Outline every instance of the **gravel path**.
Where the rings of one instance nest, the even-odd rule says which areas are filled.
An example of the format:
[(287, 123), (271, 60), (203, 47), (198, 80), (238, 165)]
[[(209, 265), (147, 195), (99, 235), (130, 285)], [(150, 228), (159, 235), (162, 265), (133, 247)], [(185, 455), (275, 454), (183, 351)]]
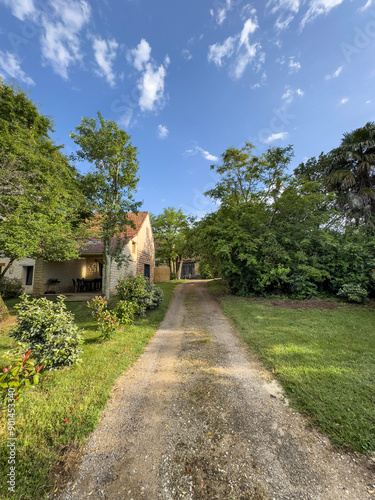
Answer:
[(373, 464), (364, 457), (337, 454), (330, 446), (328, 440), (309, 428), (303, 418), (289, 407), (277, 385), (238, 339), (231, 325), (209, 293), (205, 282), (188, 282), (177, 287), (166, 317), (139, 361), (118, 380), (98, 427), (88, 441), (82, 463), (75, 479), (60, 496), (59, 500), (82, 499), (138, 500), (211, 499), (225, 500), (236, 499), (293, 499), (334, 500), (339, 499), (360, 500), (375, 499), (375, 477)]

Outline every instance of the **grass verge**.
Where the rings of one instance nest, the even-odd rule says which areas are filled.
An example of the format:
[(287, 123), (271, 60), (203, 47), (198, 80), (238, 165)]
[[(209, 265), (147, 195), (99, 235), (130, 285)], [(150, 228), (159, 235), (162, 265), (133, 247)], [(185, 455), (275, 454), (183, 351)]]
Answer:
[[(34, 391), (27, 391), (22, 402), (16, 410), (16, 431), (17, 435), (16, 458), (16, 495), (12, 497), (8, 492), (6, 472), (9, 472), (8, 451), (6, 444), (5, 422), (3, 419), (0, 434), (0, 469), (4, 472), (0, 480), (0, 498), (25, 499), (48, 498), (49, 492), (60, 484), (68, 466), (67, 461), (78, 454), (79, 447), (96, 426), (116, 378), (140, 356), (145, 346), (163, 319), (177, 282), (158, 284), (164, 291), (164, 302), (156, 310), (148, 312), (146, 317), (138, 320), (132, 325), (117, 333), (112, 340), (105, 342), (100, 341), (97, 326), (85, 302), (66, 302), (67, 309), (74, 313), (77, 325), (84, 330), (85, 341), (83, 348), (82, 363), (69, 369), (48, 372), (44, 374), (41, 382)], [(0, 357), (8, 349), (12, 342), (6, 330), (0, 330)], [(8, 306), (11, 312), (15, 301), (9, 301)]]
[(333, 444), (340, 448), (348, 448), (357, 452), (370, 453), (375, 451), (375, 332), (374, 328), (375, 310), (369, 307), (341, 304), (334, 310), (308, 309), (310, 310), (290, 309), (273, 305), (266, 299), (249, 299), (227, 295), (222, 289), (218, 281), (209, 282), (210, 290), (218, 297), (225, 315), (233, 321), (243, 340), (275, 375), (282, 385), (292, 406), (310, 417), (312, 423), (329, 436)]

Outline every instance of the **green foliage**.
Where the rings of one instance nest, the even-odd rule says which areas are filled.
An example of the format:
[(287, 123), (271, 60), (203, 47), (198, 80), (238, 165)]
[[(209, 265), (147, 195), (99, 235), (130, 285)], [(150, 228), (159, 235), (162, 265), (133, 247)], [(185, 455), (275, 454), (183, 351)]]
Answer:
[(120, 323), (125, 325), (129, 324), (133, 321), (135, 316), (139, 313), (139, 307), (136, 301), (124, 300), (120, 300), (116, 307), (116, 314), (118, 319)]
[[(345, 283), (355, 283), (367, 289), (370, 294), (375, 295), (375, 282), (373, 270), (375, 266), (375, 242), (373, 229), (366, 224), (359, 225), (345, 224), (345, 217), (337, 208), (336, 194), (329, 191), (326, 167), (327, 156), (322, 154), (318, 160), (312, 159), (297, 168), (294, 176), (287, 176), (283, 173), (293, 153), (290, 148), (272, 148), (260, 157), (253, 156), (252, 145), (248, 144), (241, 150), (229, 149), (222, 155), (224, 164), (216, 169), (222, 176), (214, 189), (206, 193), (220, 202), (220, 208), (197, 223), (194, 232), (198, 255), (222, 277), (233, 293), (238, 295), (285, 294), (301, 299), (323, 294), (335, 295)], [(364, 143), (368, 160), (371, 156), (371, 146)]]
[(65, 260), (78, 255), (75, 237), (79, 226), (77, 213), (82, 197), (78, 184), (78, 174), (74, 167), (70, 166), (67, 158), (60, 150), (62, 146), (55, 145), (49, 134), (53, 131), (52, 120), (43, 115), (24, 92), (7, 85), (0, 80), (0, 217), (0, 248), (11, 263), (1, 269), (2, 276), (16, 259), (28, 256), (35, 257), (43, 257), (50, 260)]
[(147, 282), (146, 285), (146, 289), (148, 293), (148, 295), (146, 299), (145, 300), (146, 309), (149, 310), (155, 309), (157, 307), (163, 302), (164, 295), (162, 289), (159, 287), (153, 284), (151, 284)]
[(145, 277), (141, 275), (136, 276), (130, 275), (118, 281), (117, 291), (120, 301), (117, 307), (118, 314), (127, 322), (132, 320), (134, 316), (144, 316), (146, 310), (158, 307), (163, 301), (163, 290), (155, 285), (151, 285)]
[(113, 337), (114, 333), (116, 332), (119, 325), (116, 313), (116, 311), (112, 311), (108, 309), (107, 301), (104, 297), (96, 296), (92, 300), (87, 302), (88, 307), (92, 309), (92, 313), (93, 317), (97, 320), (99, 328), (101, 333), (100, 338), (107, 340)]
[(200, 260), (199, 265), (199, 273), (201, 278), (204, 279), (210, 279), (214, 277), (214, 274), (211, 269), (210, 265), (206, 262), (202, 260)]
[(338, 292), (337, 296), (348, 302), (361, 304), (367, 301), (368, 297), (368, 293), (367, 290), (359, 285), (351, 283), (343, 285)]
[(82, 178), (92, 217), (92, 223), (97, 237), (103, 241), (104, 247), (104, 263), (108, 272), (105, 273), (104, 292), (108, 302), (110, 294), (109, 290), (111, 261), (112, 258), (119, 264), (123, 262), (124, 256), (123, 249), (126, 227), (132, 225), (127, 216), (128, 211), (136, 213), (140, 204), (134, 201), (133, 195), (139, 179), (137, 178), (138, 166), (137, 149), (131, 144), (129, 135), (112, 120), (104, 120), (102, 116), (98, 111), (98, 124), (96, 119), (83, 117), (81, 123), (76, 129), (76, 133), (71, 132), (70, 136), (80, 148), (75, 155), (80, 160), (85, 160), (93, 164), (95, 169)]
[(174, 277), (170, 279), (179, 279), (181, 268), (183, 258), (187, 256), (191, 251), (189, 244), (191, 218), (182, 213), (182, 209), (177, 210), (171, 206), (163, 210), (162, 214), (156, 216), (152, 214), (151, 220), (156, 247), (156, 259), (159, 264), (168, 264)]
[(13, 337), (20, 342), (27, 344), (37, 362), (43, 364), (45, 368), (50, 369), (68, 366), (79, 361), (79, 356), (82, 351), (80, 346), (83, 342), (82, 337), (77, 327), (74, 323), (74, 316), (66, 310), (63, 296), (58, 296), (55, 303), (44, 298), (38, 299), (33, 299), (26, 295), (23, 295), (19, 304), (14, 307), (17, 311), (18, 325), (9, 335)]
[(0, 280), (0, 294), (4, 300), (18, 297), (23, 294), (23, 287), (22, 282), (18, 279), (14, 278), (10, 278), (4, 275)]
[(16, 405), (22, 398), (22, 393), (28, 388), (34, 388), (35, 385), (39, 383), (39, 373), (44, 365), (37, 366), (36, 361), (31, 358), (31, 349), (27, 353), (16, 359), (12, 360), (8, 366), (2, 368), (3, 373), (0, 377), (0, 408), (6, 410), (6, 402), (11, 392), (13, 398)]

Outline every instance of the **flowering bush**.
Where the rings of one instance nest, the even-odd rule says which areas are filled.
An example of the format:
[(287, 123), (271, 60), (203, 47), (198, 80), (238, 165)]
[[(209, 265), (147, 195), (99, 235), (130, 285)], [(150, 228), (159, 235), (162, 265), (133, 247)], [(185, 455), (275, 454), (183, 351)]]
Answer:
[(0, 375), (0, 408), (3, 409), (9, 396), (8, 394), (11, 389), (12, 397), (17, 403), (21, 400), (23, 391), (28, 388), (33, 388), (39, 381), (39, 373), (43, 366), (43, 365), (38, 367), (36, 361), (31, 358), (31, 350), (30, 350), (21, 357), (13, 360), (10, 364), (2, 369), (2, 375)]
[(92, 300), (87, 302), (89, 308), (92, 309), (92, 313), (93, 317), (97, 320), (101, 333), (100, 337), (105, 340), (111, 338), (116, 331), (119, 325), (115, 311), (108, 310), (107, 302), (104, 297), (96, 296)]
[(72, 313), (67, 311), (64, 303), (65, 297), (58, 296), (55, 303), (45, 298), (37, 299), (33, 299), (26, 295), (22, 295), (20, 303), (15, 306), (17, 312), (18, 326), (10, 332), (10, 336), (23, 343), (32, 351), (34, 359), (39, 363), (43, 363), (45, 368), (56, 368), (62, 366), (68, 366), (78, 361), (79, 355), (82, 351), (80, 345), (84, 342), (78, 328), (74, 323), (74, 317)]
[(342, 286), (337, 294), (339, 297), (348, 302), (357, 303), (362, 303), (366, 302), (368, 297), (368, 293), (366, 289), (357, 284), (350, 284), (350, 283)]

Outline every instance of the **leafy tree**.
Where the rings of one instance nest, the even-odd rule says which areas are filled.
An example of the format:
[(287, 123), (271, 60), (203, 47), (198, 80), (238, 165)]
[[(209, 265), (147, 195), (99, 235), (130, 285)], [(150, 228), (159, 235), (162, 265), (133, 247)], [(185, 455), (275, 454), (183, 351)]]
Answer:
[(374, 227), (375, 203), (375, 122), (369, 122), (363, 127), (355, 130), (349, 133), (345, 133), (339, 147), (333, 150), (327, 155), (326, 164), (326, 169), (327, 181), (330, 188), (338, 193), (339, 208), (350, 218), (354, 218), (358, 224), (362, 221), (365, 225)]
[(329, 233), (327, 228), (334, 214), (332, 206), (332, 197), (322, 191), (319, 183), (287, 177), (285, 171), (292, 154), (291, 148), (271, 148), (259, 158), (252, 156), (251, 162), (257, 165), (254, 182), (249, 178), (247, 196), (242, 199), (227, 194), (237, 191), (237, 176), (232, 186), (226, 170), (223, 184), (220, 180), (216, 187), (225, 186), (225, 190), (215, 192), (222, 196), (220, 208), (214, 213), (208, 215), (195, 226), (200, 256), (211, 265), (228, 284), (233, 293), (244, 295), (256, 293), (289, 293), (299, 297), (306, 297), (323, 290), (330, 278), (330, 273), (320, 260), (332, 243), (334, 236)]
[(172, 273), (176, 274), (179, 280), (181, 274), (181, 270), (183, 258), (187, 255), (188, 243), (191, 219), (182, 212), (182, 209), (177, 210), (171, 206), (163, 210), (162, 214), (156, 216), (152, 214), (151, 219), (156, 247), (156, 257), (159, 262), (168, 264)]
[(263, 198), (276, 195), (285, 180), (285, 171), (293, 155), (292, 147), (280, 148), (275, 147), (269, 149), (260, 157), (253, 154), (255, 146), (251, 143), (246, 143), (244, 147), (240, 150), (233, 147), (228, 148), (221, 156), (223, 161), (222, 165), (211, 165), (211, 169), (215, 170), (221, 177), (221, 178), (214, 188), (206, 192), (205, 195), (210, 197), (216, 201), (231, 205), (238, 205), (249, 202), (256, 196), (262, 194)]
[(62, 146), (55, 145), (49, 134), (53, 131), (53, 124), (50, 118), (42, 114), (36, 106), (24, 92), (0, 81), (0, 247), (2, 254), (10, 259), (9, 265), (4, 266), (0, 275), (0, 280), (15, 260), (28, 256), (36, 258), (43, 257), (49, 260), (65, 260), (78, 255), (75, 237), (78, 224), (76, 214), (80, 196), (77, 171), (69, 163), (67, 158), (61, 151)]
[(110, 280), (112, 260), (120, 265), (124, 258), (122, 251), (125, 240), (126, 227), (133, 224), (126, 215), (130, 211), (136, 213), (141, 203), (134, 201), (133, 193), (136, 189), (138, 180), (137, 175), (138, 168), (137, 149), (131, 144), (129, 135), (112, 120), (104, 120), (102, 116), (98, 111), (98, 121), (94, 118), (83, 117), (81, 123), (76, 129), (76, 133), (71, 132), (70, 136), (81, 149), (76, 152), (76, 157), (81, 160), (88, 160), (95, 168), (85, 176), (86, 194), (91, 212), (95, 216), (91, 224), (96, 230), (96, 234), (104, 243), (104, 262), (105, 268), (104, 291), (108, 302), (110, 298)]
[(375, 202), (375, 122), (369, 122), (363, 127), (344, 134), (340, 146), (325, 154), (321, 153), (318, 159), (312, 158), (301, 164), (295, 171), (295, 175), (301, 178), (320, 182), (323, 191), (330, 191), (336, 193), (336, 205), (344, 217), (344, 225), (348, 226), (354, 222), (356, 226), (363, 225), (374, 228)]

